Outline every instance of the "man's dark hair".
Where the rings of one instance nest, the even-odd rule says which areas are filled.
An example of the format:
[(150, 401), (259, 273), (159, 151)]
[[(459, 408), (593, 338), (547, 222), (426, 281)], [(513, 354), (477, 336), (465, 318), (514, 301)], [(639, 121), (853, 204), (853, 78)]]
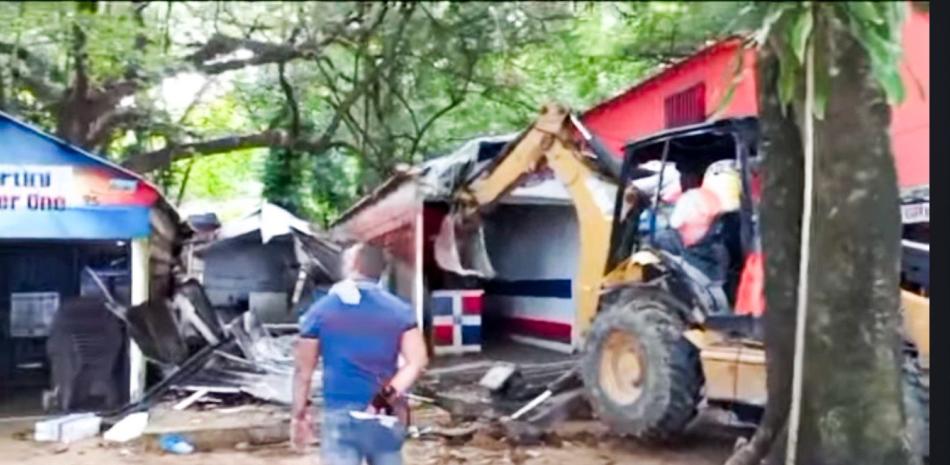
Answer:
[(365, 243), (359, 243), (352, 246), (347, 252), (353, 254), (351, 258), (354, 269), (366, 278), (377, 279), (381, 276), (387, 265), (385, 255), (383, 249), (373, 245)]

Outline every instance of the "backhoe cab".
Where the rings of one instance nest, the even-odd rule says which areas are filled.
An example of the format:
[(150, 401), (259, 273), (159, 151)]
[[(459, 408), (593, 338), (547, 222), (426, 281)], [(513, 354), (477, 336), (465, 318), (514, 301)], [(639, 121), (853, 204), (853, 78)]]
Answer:
[[(759, 182), (759, 131), (756, 117), (720, 120), (661, 132), (627, 145), (619, 179), (604, 286), (598, 313), (586, 338), (583, 352), (582, 373), (590, 399), (600, 419), (616, 431), (645, 439), (668, 440), (683, 431), (694, 415), (703, 395), (708, 402), (730, 408), (739, 414), (757, 417), (766, 401), (765, 358), (760, 318), (735, 311), (742, 274), (750, 256), (759, 252), (758, 218)], [(728, 159), (738, 170), (740, 185), (739, 209), (718, 215), (701, 243), (713, 240), (725, 252), (718, 255), (720, 272), (709, 272), (708, 255), (691, 247), (672, 251), (658, 240), (661, 234), (676, 234), (665, 225), (664, 178), (678, 172), (681, 192), (698, 187), (697, 181), (710, 165)], [(912, 447), (922, 455), (929, 455), (929, 299), (902, 289), (905, 327), (904, 400), (912, 431)], [(647, 194), (631, 188), (646, 164), (659, 163), (656, 188)]]
[[(709, 402), (762, 406), (765, 402), (765, 362), (759, 320), (750, 315), (736, 315), (733, 306), (745, 257), (755, 249), (756, 216), (752, 192), (758, 132), (755, 118), (723, 120), (675, 129), (650, 136), (626, 146), (614, 211), (604, 291), (597, 316), (585, 341), (582, 373), (592, 403), (600, 418), (616, 431), (644, 439), (665, 440), (679, 434), (694, 417), (704, 389)], [(666, 226), (669, 207), (662, 194), (671, 179), (683, 192), (696, 187), (709, 166), (721, 160), (734, 160), (741, 177), (741, 200), (739, 210), (718, 216), (703, 242), (715, 240), (723, 251), (713, 265), (724, 270), (714, 280), (705, 256), (694, 257), (693, 248), (674, 250), (660, 245), (659, 236), (676, 233)], [(655, 188), (646, 193), (632, 186), (646, 164), (657, 164)]]

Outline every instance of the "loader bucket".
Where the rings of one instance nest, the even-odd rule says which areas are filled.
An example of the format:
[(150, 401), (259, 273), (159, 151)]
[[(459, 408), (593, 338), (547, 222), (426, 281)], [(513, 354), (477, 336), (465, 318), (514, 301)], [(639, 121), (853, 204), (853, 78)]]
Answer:
[(438, 265), (445, 270), (463, 276), (473, 276), (486, 279), (490, 279), (495, 276), (495, 272), (490, 262), (486, 248), (483, 229), (480, 223), (465, 225), (460, 224), (455, 215), (449, 214), (443, 220), (434, 244), (435, 259)]

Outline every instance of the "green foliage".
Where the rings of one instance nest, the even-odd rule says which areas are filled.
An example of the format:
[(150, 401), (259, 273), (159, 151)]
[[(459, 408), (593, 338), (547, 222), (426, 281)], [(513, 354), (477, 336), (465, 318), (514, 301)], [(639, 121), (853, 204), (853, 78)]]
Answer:
[(337, 218), (344, 208), (358, 198), (357, 190), (359, 170), (354, 156), (336, 150), (313, 157), (283, 149), (272, 149), (268, 154), (263, 167), (263, 197), (268, 201), (282, 207), (297, 215), (318, 221), (324, 228)]
[[(783, 2), (756, 2), (746, 7), (746, 12), (760, 19), (761, 25), (756, 35), (759, 45), (770, 39), (778, 54), (780, 66), (777, 92), (785, 105), (801, 97), (806, 48), (814, 42), (814, 25), (819, 15), (825, 21), (841, 21), (867, 52), (870, 60), (872, 74), (881, 86), (891, 104), (902, 102), (905, 92), (899, 70), (902, 54), (901, 27), (908, 6), (903, 2), (805, 2), (801, 3)], [(815, 76), (815, 117), (822, 119), (827, 96), (828, 73), (833, 71), (827, 66), (817, 66)], [(816, 62), (821, 63), (826, 46), (821, 44), (815, 44)]]
[(338, 151), (333, 151), (323, 156), (316, 158), (309, 173), (311, 174), (309, 181), (310, 192), (304, 203), (305, 214), (318, 221), (325, 227), (330, 225), (350, 205), (358, 199), (359, 193), (357, 188), (359, 184), (360, 168), (356, 158)]
[(278, 148), (269, 150), (264, 166), (262, 180), (264, 187), (262, 194), (265, 199), (297, 215), (302, 214), (302, 198), (305, 194), (304, 174), (306, 170), (301, 155), (289, 149)]
[[(23, 76), (42, 78), (62, 91), (75, 84), (77, 30), (82, 32), (88, 74), (93, 88), (135, 77), (144, 84), (116, 107), (139, 115), (125, 122), (103, 143), (105, 154), (118, 162), (165, 147), (274, 129), (290, 130), (290, 102), (294, 100), (302, 125), (300, 137), (313, 140), (325, 134), (332, 143), (312, 152), (301, 149), (249, 149), (179, 161), (152, 175), (173, 201), (182, 190), (186, 201), (261, 195), (304, 216), (328, 222), (401, 163), (415, 163), (446, 152), (471, 137), (522, 130), (545, 101), (560, 100), (580, 112), (645, 78), (657, 68), (689, 55), (708, 40), (726, 35), (743, 2), (383, 2), (98, 2), (94, 12), (80, 12), (73, 2), (0, 3), (6, 23), (0, 35), (0, 106), (52, 131), (61, 115)], [(274, 64), (244, 66), (215, 76), (209, 85), (189, 57), (216, 35), (254, 41), (250, 46), (320, 43), (304, 56), (286, 62), (284, 77), (292, 92), (287, 96)], [(366, 33), (323, 43), (345, 20), (360, 11)], [(16, 45), (28, 49), (31, 60), (10, 58)], [(253, 51), (245, 49), (217, 58), (228, 59)]]
[(250, 149), (225, 154), (180, 161), (175, 163), (174, 170), (176, 172), (175, 183), (170, 193), (177, 194), (189, 165), (193, 164), (187, 187), (183, 201), (198, 199), (223, 200), (235, 197), (259, 196), (261, 192), (260, 178), (267, 152), (263, 149)]
[(901, 26), (906, 14), (907, 6), (902, 2), (843, 2), (834, 6), (836, 12), (847, 24), (851, 33), (856, 37), (869, 54), (873, 74), (885, 91), (890, 103), (902, 102), (906, 94), (899, 71), (900, 60), (902, 56)]

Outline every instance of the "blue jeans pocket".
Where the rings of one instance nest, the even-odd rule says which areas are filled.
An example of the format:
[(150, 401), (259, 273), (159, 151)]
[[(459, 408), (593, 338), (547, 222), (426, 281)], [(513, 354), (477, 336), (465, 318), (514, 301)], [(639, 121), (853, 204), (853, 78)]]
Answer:
[(390, 427), (380, 424), (380, 422), (375, 420), (354, 420), (358, 436), (363, 440), (364, 445), (366, 452), (388, 452), (401, 450), (406, 437), (406, 430), (405, 426), (398, 422)]

